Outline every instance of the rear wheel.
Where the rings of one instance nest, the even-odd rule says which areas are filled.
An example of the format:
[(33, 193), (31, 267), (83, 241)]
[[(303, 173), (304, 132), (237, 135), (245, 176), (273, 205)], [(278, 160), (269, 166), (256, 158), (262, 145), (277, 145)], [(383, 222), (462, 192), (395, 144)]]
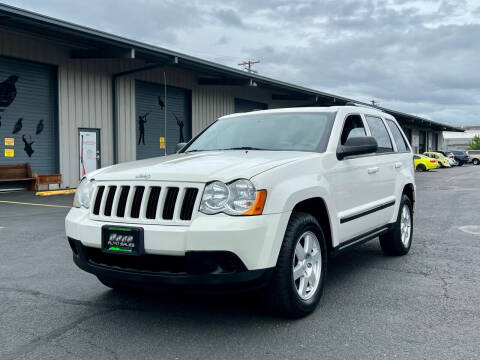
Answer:
[(387, 233), (380, 236), (380, 244), (383, 251), (386, 255), (395, 256), (399, 256), (407, 254), (411, 246), (413, 231), (412, 203), (409, 197), (403, 194), (397, 219), (392, 229)]
[(472, 159), (474, 160), (472, 161), (474, 165), (479, 165), (480, 163), (480, 159), (474, 158), (476, 159)]
[(423, 164), (418, 164), (416, 168), (416, 170), (421, 172), (426, 171), (426, 166)]
[(263, 291), (263, 299), (270, 310), (285, 316), (296, 318), (305, 316), (314, 311), (322, 295), (327, 267), (326, 245), (323, 232), (317, 220), (311, 214), (300, 212), (293, 212), (290, 220), (284, 238), (273, 277), (270, 284)]

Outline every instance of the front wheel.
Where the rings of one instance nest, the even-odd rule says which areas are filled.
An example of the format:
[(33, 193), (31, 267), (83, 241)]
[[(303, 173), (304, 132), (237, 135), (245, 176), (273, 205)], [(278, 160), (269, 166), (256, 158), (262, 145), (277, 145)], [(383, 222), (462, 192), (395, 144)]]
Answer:
[(473, 164), (475, 165), (479, 165), (480, 164), (480, 160), (478, 159), (473, 159)]
[(289, 220), (273, 277), (270, 284), (265, 289), (262, 297), (269, 309), (282, 315), (294, 318), (299, 318), (307, 315), (314, 311), (322, 296), (327, 266), (326, 246), (324, 234), (318, 222), (312, 215), (302, 212), (294, 212)]
[(387, 233), (380, 236), (380, 244), (384, 254), (391, 256), (400, 256), (408, 253), (412, 243), (413, 225), (412, 204), (410, 198), (403, 194), (401, 201), (397, 218), (397, 220), (394, 224), (392, 229)]

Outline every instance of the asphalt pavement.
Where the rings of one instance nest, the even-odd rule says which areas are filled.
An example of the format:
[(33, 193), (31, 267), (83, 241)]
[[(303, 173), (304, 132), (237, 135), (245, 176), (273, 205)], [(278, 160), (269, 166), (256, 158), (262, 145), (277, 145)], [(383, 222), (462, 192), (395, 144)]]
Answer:
[(465, 166), (417, 174), (417, 201), (412, 249), (407, 256), (395, 258), (382, 256), (378, 241), (374, 240), (330, 262), (324, 296), (316, 312), (300, 321), (273, 317), (262, 309), (252, 294), (233, 295), (165, 294), (138, 292), (118, 293), (100, 284), (95, 277), (80, 270), (73, 264), (64, 233), (64, 219), (72, 200), (72, 195), (37, 197), (28, 192), (0, 193), (0, 359), (325, 359), (480, 359), (480, 166)]

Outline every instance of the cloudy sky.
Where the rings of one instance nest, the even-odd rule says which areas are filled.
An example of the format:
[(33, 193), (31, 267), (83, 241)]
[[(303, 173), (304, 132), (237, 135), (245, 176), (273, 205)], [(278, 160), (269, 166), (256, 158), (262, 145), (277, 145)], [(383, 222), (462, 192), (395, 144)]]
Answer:
[(236, 67), (238, 63), (249, 58), (261, 60), (255, 69), (263, 75), (363, 101), (375, 100), (382, 106), (427, 117), (433, 120), (453, 124), (480, 124), (480, 2), (476, 0), (448, 0), (428, 1), (388, 0), (209, 0), (187, 1), (151, 0), (81, 0), (4, 0), (6, 3), (69, 21)]

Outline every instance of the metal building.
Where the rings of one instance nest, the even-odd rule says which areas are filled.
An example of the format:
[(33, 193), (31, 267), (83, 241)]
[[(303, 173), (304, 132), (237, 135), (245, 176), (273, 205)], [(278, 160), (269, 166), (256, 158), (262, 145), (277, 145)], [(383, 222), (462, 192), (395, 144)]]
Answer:
[[(341, 105), (354, 100), (249, 73), (165, 49), (80, 26), (6, 5), (0, 5), (0, 164), (29, 162), (33, 170), (39, 173), (62, 173), (64, 187), (75, 187), (82, 173), (98, 167), (175, 152), (175, 144), (183, 139), (188, 140), (217, 118), (230, 113), (280, 107)], [(453, 127), (401, 112), (380, 108), (396, 117), (409, 137), (416, 152), (438, 148), (438, 136), (441, 131), (462, 131)]]

